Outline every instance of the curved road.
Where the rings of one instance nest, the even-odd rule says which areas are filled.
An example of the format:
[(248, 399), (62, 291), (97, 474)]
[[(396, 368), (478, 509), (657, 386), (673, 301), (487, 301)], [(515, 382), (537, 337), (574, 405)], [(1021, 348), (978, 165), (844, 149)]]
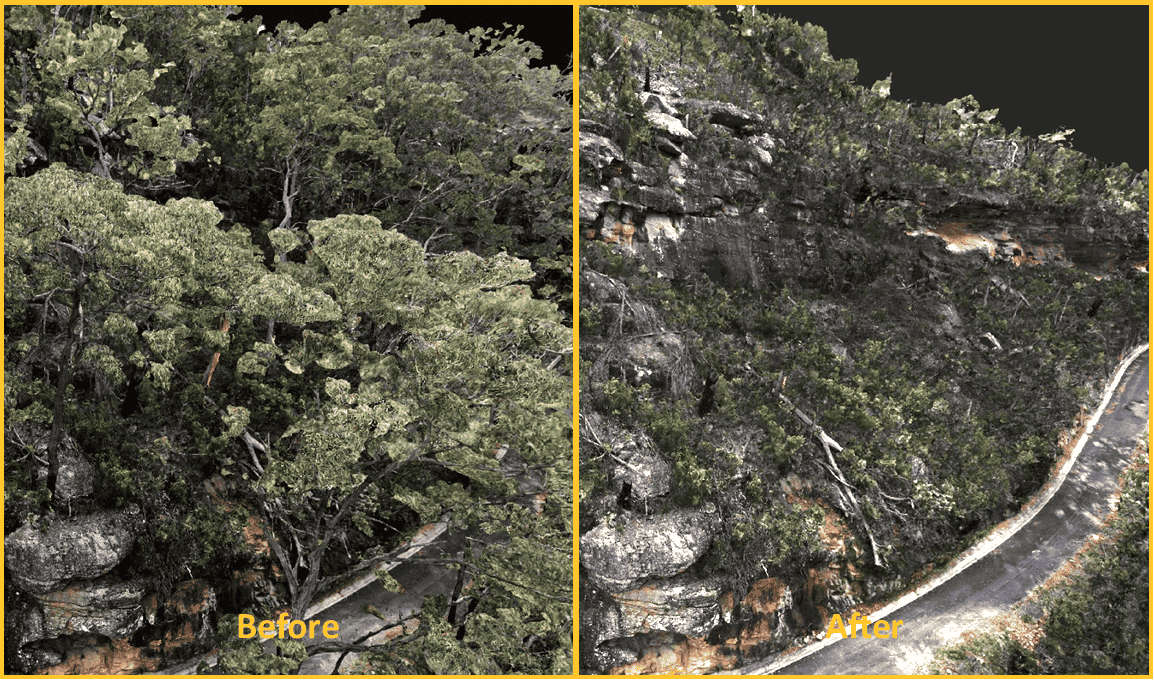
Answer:
[(1056, 492), (1025, 525), (997, 546), (997, 539), (978, 548), (990, 551), (939, 585), (920, 588), (916, 594), (870, 616), (871, 621), (903, 619), (895, 639), (844, 638), (839, 635), (781, 658), (773, 657), (731, 672), (748, 674), (827, 675), (867, 674), (884, 676), (917, 673), (937, 649), (956, 640), (956, 632), (978, 626), (982, 621), (1004, 612), (1061, 567), (1100, 527), (1103, 519), (1111, 510), (1109, 500), (1139, 438), (1144, 434), (1148, 416), (1149, 384), (1149, 347), (1123, 371), (1108, 403), (1100, 405), (1097, 426), (1091, 431)]
[[(428, 561), (405, 561), (409, 557), (427, 560), (441, 560), (459, 557), (469, 539), (459, 533), (446, 533), (446, 521), (426, 526), (412, 541), (410, 549), (397, 557), (397, 561), (383, 566), (405, 589), (399, 593), (387, 591), (371, 572), (308, 609), (304, 620), (339, 621), (339, 641), (356, 644), (374, 644), (402, 634), (403, 625), (418, 615), (425, 597), (439, 595), (450, 596), (455, 586), (458, 572)], [(330, 675), (350, 672), (358, 654), (320, 653), (309, 657), (302, 663), (297, 673), (308, 675)], [(218, 655), (201, 655), (161, 672), (167, 674), (195, 674), (198, 663), (206, 660), (211, 667), (216, 664)], [(318, 626), (318, 640), (302, 640), (309, 646), (325, 642)], [(274, 653), (275, 645), (270, 640), (264, 645), (270, 653)]]
[[(450, 514), (445, 514), (440, 521), (423, 527), (409, 543), (407, 549), (387, 564), (373, 568), (386, 570), (401, 585), (401, 592), (392, 592), (385, 589), (369, 568), (354, 582), (312, 604), (305, 612), (306, 631), (310, 629), (309, 621), (319, 621), (321, 625), (314, 627), (318, 638), (302, 640), (309, 649), (329, 642), (338, 642), (359, 645), (377, 645), (413, 631), (425, 597), (441, 595), (452, 598), (460, 572), (444, 565), (458, 562), (467, 549), (477, 550), (482, 544), (493, 545), (508, 542), (508, 535), (503, 532), (488, 534), (478, 531), (448, 530)], [(497, 458), (505, 475), (518, 483), (519, 493), (515, 501), (539, 514), (545, 486), (544, 474), (529, 467), (516, 451), (506, 446), (501, 449)], [(304, 675), (330, 675), (351, 673), (359, 656), (357, 652), (321, 652), (317, 650), (302, 662), (296, 673)], [(194, 674), (201, 661), (215, 668), (219, 656), (213, 652), (199, 655), (160, 672), (166, 674)], [(327, 621), (339, 622), (337, 640), (326, 640), (321, 632)], [(268, 653), (275, 654), (275, 640), (263, 642)]]
[[(419, 615), (425, 597), (439, 595), (451, 597), (459, 573), (441, 565), (417, 562), (404, 562), (388, 570), (404, 589), (401, 593), (387, 591), (375, 578), (352, 596), (336, 601), (313, 613), (311, 607), (307, 619), (323, 621), (334, 620), (340, 622), (340, 641), (357, 644), (377, 644), (403, 634), (403, 624)], [(307, 658), (296, 672), (301, 675), (331, 675), (351, 672), (358, 655), (354, 653), (318, 653)], [(414, 555), (420, 558), (443, 559), (459, 558), (469, 540), (459, 533), (443, 533)], [(321, 639), (314, 641), (305, 640), (306, 644), (325, 642)]]

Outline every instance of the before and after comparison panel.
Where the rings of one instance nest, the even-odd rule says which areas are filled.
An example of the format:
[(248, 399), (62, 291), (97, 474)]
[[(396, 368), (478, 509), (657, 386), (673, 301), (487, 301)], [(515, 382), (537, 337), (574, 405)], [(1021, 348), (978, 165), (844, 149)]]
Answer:
[(783, 674), (798, 677), (968, 675), (1149, 675), (1150, 3), (1109, 6), (875, 5), (4, 5), (4, 675), (574, 676)]

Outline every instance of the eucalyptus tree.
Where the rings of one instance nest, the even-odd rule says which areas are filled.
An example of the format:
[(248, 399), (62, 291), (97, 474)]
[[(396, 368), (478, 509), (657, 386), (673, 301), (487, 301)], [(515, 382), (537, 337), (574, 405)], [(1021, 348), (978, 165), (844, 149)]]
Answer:
[[(468, 252), (428, 256), (420, 244), (366, 216), (343, 216), (309, 223), (307, 262), (263, 267), (244, 230), (218, 230), (219, 211), (208, 202), (186, 199), (163, 205), (127, 194), (110, 181), (55, 166), (26, 179), (7, 181), (6, 303), (10, 334), (6, 355), (7, 427), (48, 429), (52, 492), (60, 438), (101, 417), (110, 417), (128, 372), (143, 371), (150, 400), (177, 406), (178, 416), (130, 439), (138, 455), (163, 455), (175, 474), (192, 451), (222, 447), (213, 464), (242, 482), (233, 493), (260, 508), (268, 541), (288, 583), (293, 617), (300, 619), (318, 591), (342, 575), (326, 571), (328, 550), (355, 527), (372, 534), (372, 520), (399, 503), (431, 521), (449, 512), (455, 527), (508, 534), (507, 547), (480, 549), (465, 558), (476, 582), (489, 584), (493, 602), (562, 627), (569, 607), (571, 551), (568, 383), (560, 366), (571, 360), (570, 333), (549, 302), (535, 299), (525, 282), (534, 275), (526, 261), (500, 255), (486, 259)], [(518, 502), (519, 486), (507, 477), (494, 453), (512, 446), (546, 498), (535, 514)], [(449, 483), (450, 476), (419, 474), (430, 468), (450, 471), (469, 484)], [(123, 455), (105, 466), (123, 470), (134, 463)], [(260, 332), (272, 318), (279, 334), (269, 339)], [(208, 423), (210, 441), (199, 431)]]
[[(410, 506), (429, 521), (450, 510), (458, 524), (503, 522), (522, 511), (486, 502), (488, 492), (512, 495), (492, 452), (504, 446), (516, 445), (527, 465), (547, 472), (549, 492), (558, 505), (548, 521), (560, 519), (569, 481), (564, 472), (568, 455), (566, 382), (553, 367), (566, 356), (569, 334), (547, 302), (533, 299), (524, 281), (533, 276), (527, 262), (505, 256), (483, 259), (468, 252), (426, 258), (420, 244), (363, 216), (341, 216), (310, 223), (311, 256), (305, 265), (290, 264), (262, 277), (242, 298), (239, 306), (255, 317), (275, 313), (281, 326), (292, 330), (270, 343), (259, 341), (235, 361), (237, 374), (263, 374), (271, 370), (297, 375), (315, 387), (308, 402), (298, 402), (299, 416), (243, 468), (260, 482), (254, 487), (273, 533), (269, 537), (292, 590), (293, 616), (300, 619), (317, 589), (334, 579), (321, 578), (325, 549), (353, 523), (365, 523), (374, 507), (368, 497), (374, 487), (399, 475), (407, 465), (431, 465), (462, 473), (473, 480), (469, 494), (445, 485), (394, 490), (394, 500)], [(232, 436), (240, 436), (251, 417), (244, 407), (233, 406), (225, 419)]]
[[(17, 56), (23, 80), (19, 98), (13, 102), (14, 126), (23, 129), (39, 107), (58, 121), (53, 126), (60, 144), (89, 146), (90, 170), (99, 176), (149, 188), (170, 187), (178, 163), (196, 160), (204, 146), (190, 135), (192, 121), (172, 107), (158, 105), (149, 98), (155, 81), (175, 64), (155, 64), (142, 43), (125, 41), (126, 27), (96, 22), (78, 34), (71, 23), (59, 16), (59, 8), (48, 17), (45, 7), (14, 7), (7, 14), (6, 29), (40, 35), (38, 46)], [(37, 86), (30, 92), (30, 81), (35, 76)]]
[(443, 251), (467, 246), (485, 254), (518, 244), (534, 255), (556, 257), (570, 227), (570, 108), (564, 97), (572, 84), (557, 68), (529, 68), (530, 59), (541, 56), (540, 49), (518, 38), (516, 31), (501, 33), (479, 28), (462, 34), (440, 20), (408, 26), (419, 16), (419, 8), (400, 6), (354, 7), (306, 31), (290, 23), (282, 24), (266, 51), (254, 55), (254, 94), (263, 104), (249, 137), (262, 168), (276, 178), (279, 198), (276, 228), (293, 228), (303, 205), (306, 218), (328, 217), (345, 211), (372, 215), (421, 241), (425, 248)]
[[(235, 309), (240, 293), (259, 275), (258, 263), (244, 233), (218, 230), (219, 211), (209, 203), (185, 199), (162, 206), (141, 197), (126, 195), (118, 183), (67, 169), (58, 164), (27, 178), (9, 178), (5, 183), (5, 266), (6, 348), (6, 424), (39, 423), (50, 425), (48, 490), (54, 493), (60, 440), (81, 419), (113, 416), (131, 373), (160, 393), (170, 390), (183, 365), (199, 353), (224, 348), (228, 338), (217, 330), (218, 321)], [(84, 395), (74, 381), (82, 379), (89, 388)]]
[[(572, 544), (569, 379), (572, 335), (555, 303), (564, 295), (571, 209), (569, 76), (528, 65), (541, 52), (509, 30), (459, 32), (440, 21), (410, 26), (419, 8), (356, 7), (306, 31), (287, 23), (270, 35), (229, 19), (230, 7), (6, 7), (5, 246), (7, 499), (13, 525), (67, 507), (56, 486), (63, 448), (72, 440), (97, 470), (95, 506), (141, 505), (150, 523), (132, 570), (164, 588), (189, 575), (226, 579), (225, 563), (247, 557), (237, 513), (228, 514), (198, 490), (207, 479), (256, 515), (290, 594), (283, 604), (299, 619), (318, 593), (342, 575), (342, 554), (397, 537), (382, 518), (404, 515), (410, 523), (448, 516), (454, 529), (499, 536), (459, 558), (480, 593), (468, 635), (437, 669), (553, 669), (569, 664)], [(429, 614), (415, 645), (441, 644), (437, 615)], [(534, 504), (522, 499), (524, 477), (533, 479)], [(554, 274), (556, 288), (543, 287), (541, 273)]]

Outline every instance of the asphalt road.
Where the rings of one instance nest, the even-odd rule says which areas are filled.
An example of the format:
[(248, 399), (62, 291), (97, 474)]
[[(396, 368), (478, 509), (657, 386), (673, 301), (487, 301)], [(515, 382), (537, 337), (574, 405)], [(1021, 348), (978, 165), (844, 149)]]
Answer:
[[(373, 577), (363, 578), (349, 588), (328, 598), (305, 617), (306, 621), (320, 621), (314, 640), (304, 639), (307, 647), (326, 642), (321, 632), (325, 621), (338, 621), (338, 641), (356, 644), (375, 644), (402, 634), (404, 623), (418, 615), (425, 597), (440, 595), (451, 596), (459, 572), (423, 560), (450, 559), (461, 554), (469, 538), (459, 533), (450, 533), (429, 525), (433, 532), (432, 539), (415, 547), (411, 556), (407, 551), (403, 557), (412, 557), (414, 561), (403, 561), (387, 570), (403, 588), (403, 592), (389, 592)], [(357, 654), (319, 653), (306, 658), (297, 674), (316, 675), (330, 675), (340, 672), (349, 673), (356, 660)], [(215, 653), (199, 656), (161, 672), (167, 674), (194, 674), (199, 663), (206, 660), (212, 667), (218, 659)], [(264, 643), (268, 653), (275, 653), (275, 642), (270, 640)]]
[[(340, 622), (339, 641), (357, 644), (371, 644), (383, 642), (383, 638), (403, 635), (400, 625), (418, 615), (425, 597), (440, 595), (451, 597), (459, 573), (440, 565), (418, 562), (404, 562), (389, 572), (404, 587), (404, 592), (398, 593), (385, 590), (379, 581), (375, 581), (348, 597), (311, 616), (309, 620)], [(350, 673), (356, 659), (356, 654), (320, 653), (311, 656), (301, 664), (298, 675), (328, 675), (341, 673)], [(445, 533), (417, 554), (417, 558), (450, 558), (461, 555), (467, 539), (459, 534)], [(306, 645), (326, 642), (322, 638), (312, 641), (306, 639)]]
[[(887, 620), (904, 620), (895, 639), (864, 639), (859, 631), (856, 638), (834, 637), (835, 641), (781, 668), (776, 657), (740, 669), (742, 673), (774, 673), (786, 675), (894, 675), (915, 673), (932, 658), (933, 651), (956, 639), (956, 632), (980, 625), (983, 621), (1004, 612), (1061, 567), (1092, 536), (1100, 531), (1102, 520), (1112, 509), (1108, 501), (1135, 445), (1145, 431), (1149, 401), (1149, 350), (1128, 367), (1111, 401), (1062, 484), (1034, 518), (995, 549), (946, 582), (916, 600), (883, 616)], [(805, 655), (804, 649), (789, 658)]]

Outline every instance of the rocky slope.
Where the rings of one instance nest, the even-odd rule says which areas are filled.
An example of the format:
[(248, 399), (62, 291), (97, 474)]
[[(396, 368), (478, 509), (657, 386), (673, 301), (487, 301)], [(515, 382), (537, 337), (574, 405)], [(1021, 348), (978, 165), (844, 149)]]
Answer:
[[(66, 518), (54, 517), (23, 525), (5, 538), (6, 579), (5, 584), (6, 663), (9, 671), (57, 674), (128, 674), (154, 671), (174, 664), (210, 647), (221, 605), (230, 610), (269, 599), (285, 586), (273, 567), (255, 515), (244, 533), (251, 552), (250, 564), (234, 571), (227, 588), (196, 577), (177, 583), (167, 592), (157, 592), (147, 580), (131, 576), (136, 540), (147, 530), (138, 508), (130, 507), (123, 510), (99, 510)], [(62, 478), (70, 480), (71, 500), (80, 509), (92, 501), (91, 466), (73, 451), (62, 470)], [(205, 484), (204, 492), (220, 498), (224, 485), (220, 476)]]
[[(1058, 448), (1057, 425), (1073, 422), (1076, 398), (1023, 412), (1031, 387), (998, 388), (1000, 381), (1032, 383), (1025, 371), (1058, 370), (1057, 384), (1088, 401), (1098, 386), (1091, 377), (1141, 329), (1145, 243), (1114, 227), (1130, 218), (1028, 204), (1006, 186), (978, 189), (934, 180), (898, 181), (862, 163), (835, 187), (826, 180), (839, 172), (800, 160), (800, 140), (766, 103), (746, 107), (705, 97), (700, 77), (667, 61), (670, 25), (658, 18), (587, 10), (581, 28), (590, 33), (580, 127), (582, 260), (581, 597), (582, 668), (589, 672), (684, 673), (728, 668), (807, 640), (832, 616), (897, 591), (963, 545), (970, 534), (1002, 519), (1044, 480)], [(1057, 339), (1057, 330), (1083, 336)]]

